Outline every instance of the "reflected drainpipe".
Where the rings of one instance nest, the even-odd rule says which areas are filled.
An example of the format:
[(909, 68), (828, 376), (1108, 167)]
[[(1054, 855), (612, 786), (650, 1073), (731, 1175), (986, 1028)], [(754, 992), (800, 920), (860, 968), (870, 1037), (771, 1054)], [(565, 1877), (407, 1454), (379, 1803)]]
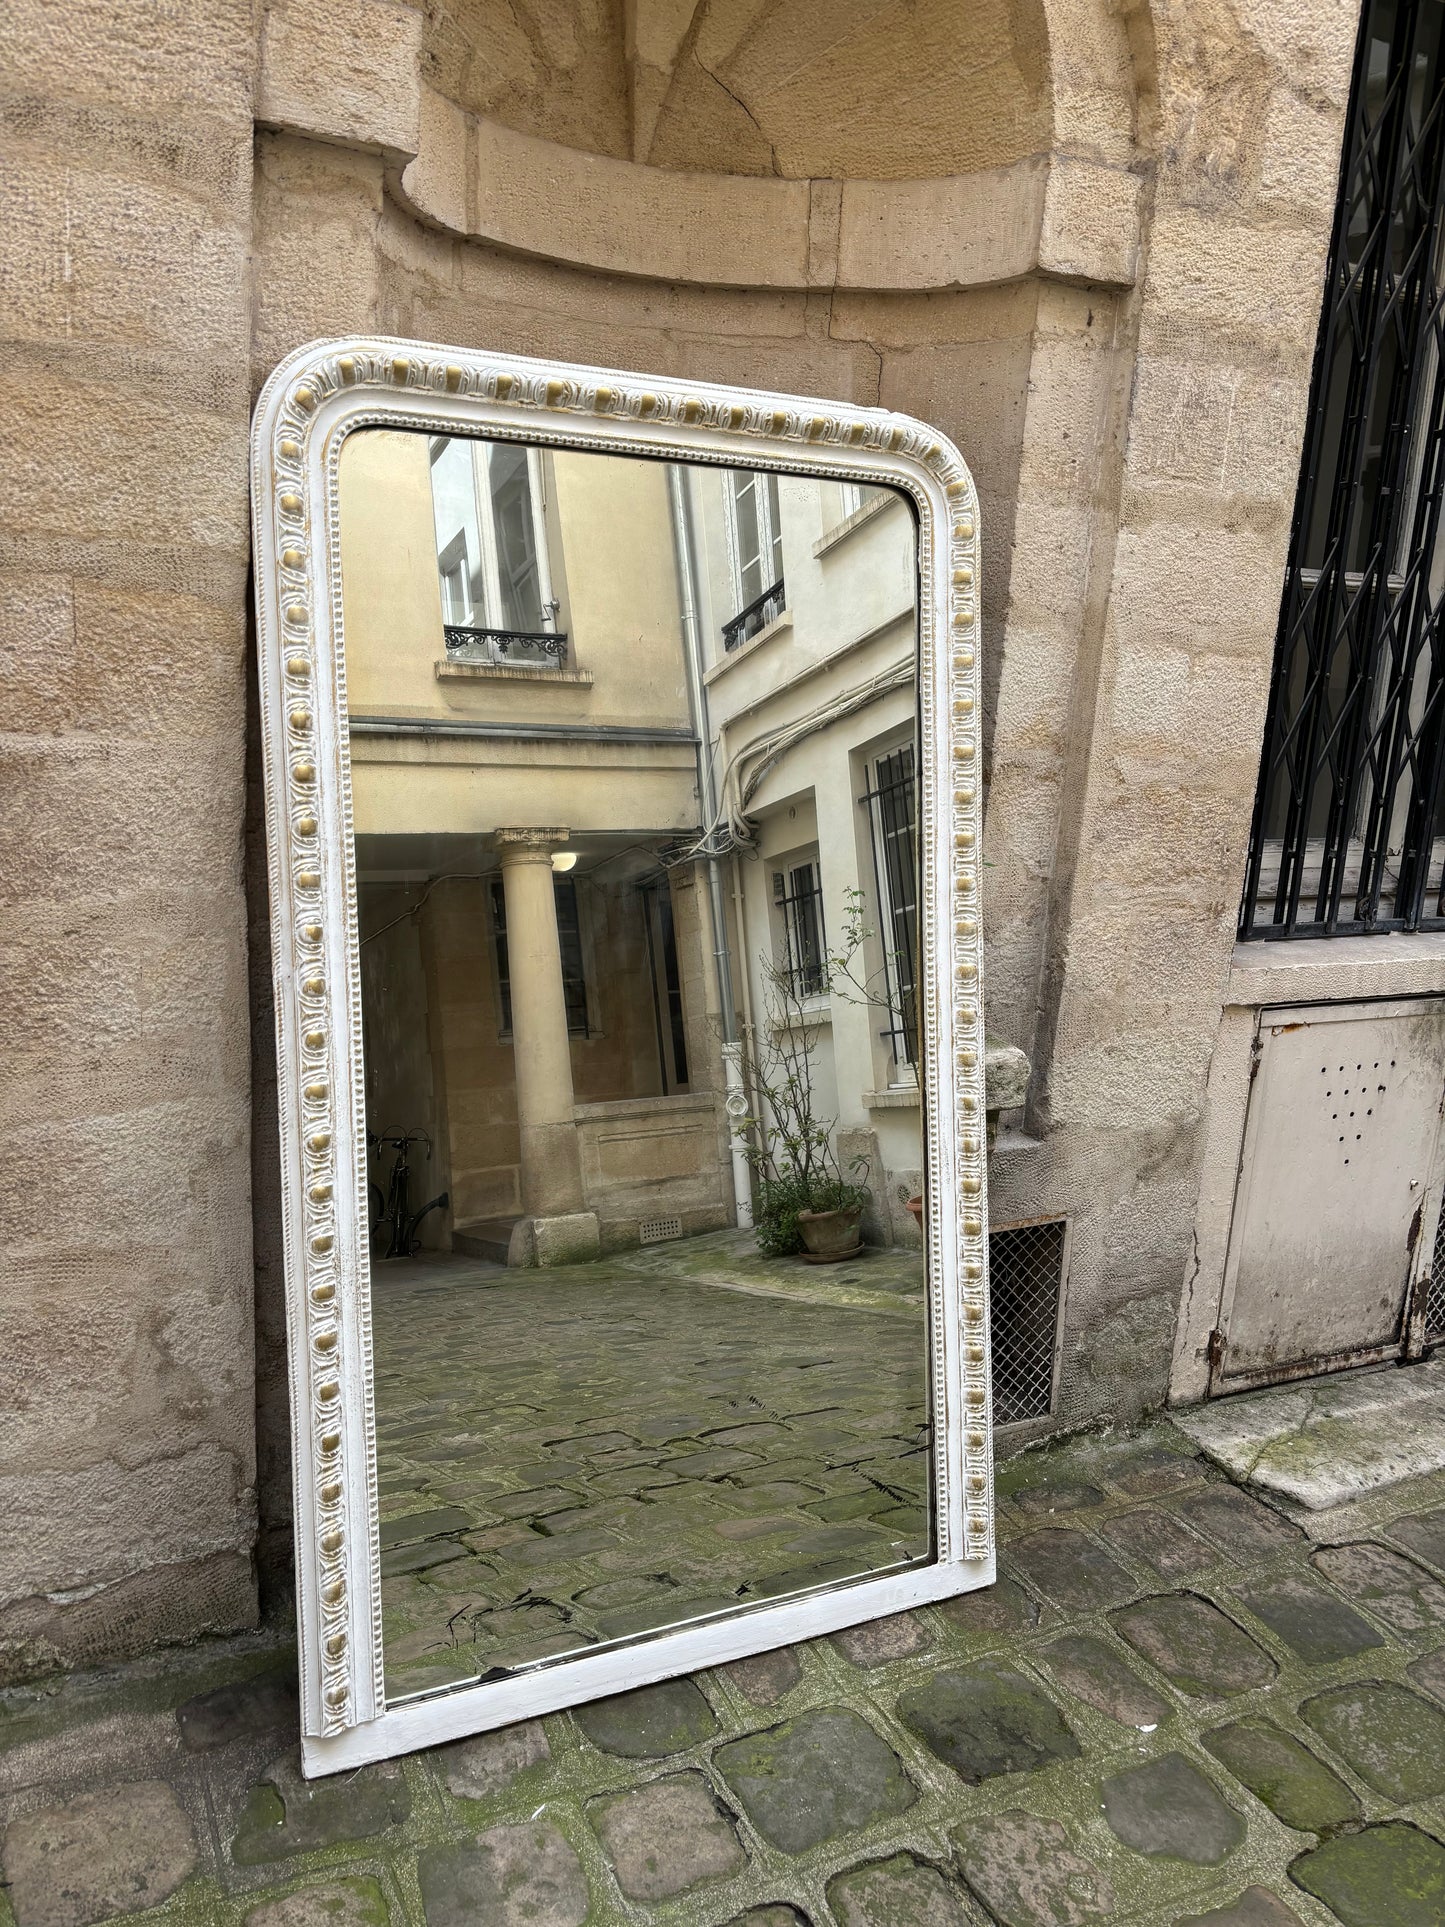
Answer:
[[(719, 858), (712, 856), (705, 859), (714, 947), (713, 952), (723, 1036), (721, 1047), (725, 1078), (725, 1108), (729, 1123), (733, 1185), (737, 1226), (744, 1229), (752, 1228), (751, 1176), (744, 1119), (749, 1115), (726, 926), (726, 908)], [(676, 464), (667, 465), (669, 497), (677, 563), (690, 714), (697, 745), (699, 797), (704, 824), (712, 824), (716, 806), (706, 693), (702, 676), (696, 568), (689, 507), (681, 468)]]

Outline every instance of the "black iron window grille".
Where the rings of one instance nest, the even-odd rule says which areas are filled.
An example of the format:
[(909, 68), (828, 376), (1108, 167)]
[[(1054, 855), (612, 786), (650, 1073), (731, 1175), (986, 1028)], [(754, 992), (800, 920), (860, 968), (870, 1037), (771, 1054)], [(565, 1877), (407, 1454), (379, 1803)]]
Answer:
[(879, 1032), (899, 1072), (917, 1063), (918, 865), (916, 839), (915, 753), (911, 743), (876, 759), (872, 769), (872, 786), (859, 801), (868, 808), (881, 937), (884, 951), (884, 980), (889, 1023)]
[(448, 661), (507, 666), (530, 666), (557, 669), (565, 668), (568, 652), (568, 635), (564, 632), (529, 632), (446, 623), (443, 628)]
[[(589, 1034), (588, 1000), (576, 883), (571, 877), (558, 876), (553, 878), (555, 907), (561, 957), (565, 1008), (569, 1036), (586, 1038)], [(505, 892), (501, 877), (491, 881), (492, 922), (501, 1036), (512, 1035), (512, 1011)]]
[(783, 945), (782, 969), (793, 997), (800, 999), (821, 996), (827, 987), (823, 909), (818, 865), (808, 862), (773, 874), (773, 902), (780, 916)]
[(1345, 935), (1445, 927), (1445, 551), (1440, 525), (1445, 479), (1445, 299), (1442, 295), (1442, 186), (1445, 180), (1445, 0), (1368, 0), (1359, 40), (1269, 705), (1239, 930), (1242, 939)]
[(740, 647), (781, 615), (785, 607), (785, 584), (781, 578), (745, 608), (723, 625), (722, 632), (725, 651), (731, 651)]

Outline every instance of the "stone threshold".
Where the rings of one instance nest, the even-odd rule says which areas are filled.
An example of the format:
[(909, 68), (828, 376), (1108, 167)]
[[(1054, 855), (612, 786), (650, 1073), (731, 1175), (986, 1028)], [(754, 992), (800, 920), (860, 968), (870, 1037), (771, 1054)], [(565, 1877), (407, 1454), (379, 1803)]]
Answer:
[(1445, 1355), (1412, 1365), (1376, 1367), (1235, 1395), (1169, 1413), (1173, 1423), (1232, 1478), (1270, 1495), (1290, 1510), (1320, 1513), (1351, 1504), (1402, 1481), (1445, 1469)]

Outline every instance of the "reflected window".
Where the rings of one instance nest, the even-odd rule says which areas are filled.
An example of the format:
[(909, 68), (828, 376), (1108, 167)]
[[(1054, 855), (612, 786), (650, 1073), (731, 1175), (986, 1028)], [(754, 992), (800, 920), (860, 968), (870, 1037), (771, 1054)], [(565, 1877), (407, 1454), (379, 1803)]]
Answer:
[(838, 485), (840, 520), (846, 520), (863, 508), (886, 498), (888, 492), (882, 488), (856, 483), (843, 482)]
[[(572, 1037), (586, 1037), (590, 1034), (587, 986), (578, 896), (575, 879), (558, 875), (553, 882), (568, 1032)], [(501, 877), (491, 881), (492, 935), (497, 986), (500, 1035), (510, 1036), (513, 1028), (505, 892)]]
[(793, 996), (800, 998), (822, 996), (827, 984), (823, 907), (818, 861), (810, 860), (773, 873), (773, 900), (779, 916), (782, 951), (781, 965)]
[(900, 1082), (915, 1082), (917, 1055), (918, 875), (917, 866), (915, 758), (913, 744), (906, 744), (873, 760), (869, 767), (869, 788), (863, 800), (868, 806), (880, 936), (884, 951), (885, 1004), (890, 1022), (881, 1034), (891, 1054), (893, 1078)]
[(465, 533), (458, 531), (439, 556), (444, 623), (454, 625), (468, 625), (471, 618), (471, 579)]
[(431, 445), (432, 496), (446, 646), (450, 658), (463, 662), (562, 667), (567, 639), (556, 631), (557, 602), (552, 598), (547, 553), (542, 459), (539, 452), (518, 446), (436, 438)]
[(730, 650), (739, 647), (780, 615), (785, 605), (782, 538), (777, 475), (742, 470), (729, 472), (727, 494), (738, 613), (723, 626), (724, 646)]
[(683, 998), (671, 893), (665, 884), (649, 886), (641, 893), (654, 1005), (656, 1015), (663, 1091), (684, 1089), (690, 1084)]

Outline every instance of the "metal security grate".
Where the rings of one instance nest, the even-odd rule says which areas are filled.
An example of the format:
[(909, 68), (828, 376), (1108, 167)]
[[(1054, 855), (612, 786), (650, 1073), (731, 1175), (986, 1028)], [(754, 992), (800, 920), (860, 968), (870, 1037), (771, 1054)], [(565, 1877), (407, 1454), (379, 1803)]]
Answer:
[(995, 1424), (1002, 1425), (1048, 1416), (1053, 1404), (1058, 1324), (1062, 1297), (1067, 1231), (1066, 1220), (1047, 1220), (991, 1229), (989, 1243), (993, 1403)]
[(1358, 45), (1239, 929), (1241, 939), (1347, 935), (1445, 926), (1445, 545), (1440, 524), (1445, 475), (1445, 5), (1441, 0), (1368, 0)]
[(1441, 1209), (1432, 1256), (1430, 1279), (1427, 1289), (1424, 1316), (1424, 1338), (1428, 1341), (1445, 1339), (1445, 1208)]

